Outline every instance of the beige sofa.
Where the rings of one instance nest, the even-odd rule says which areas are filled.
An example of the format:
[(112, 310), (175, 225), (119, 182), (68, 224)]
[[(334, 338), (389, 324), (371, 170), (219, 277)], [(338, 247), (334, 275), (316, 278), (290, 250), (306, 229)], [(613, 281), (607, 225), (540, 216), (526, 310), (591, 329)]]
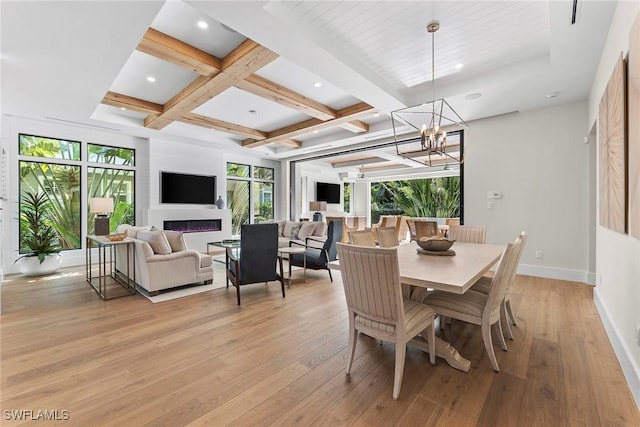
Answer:
[(308, 236), (314, 240), (310, 240), (310, 246), (315, 246), (315, 241), (321, 247), (325, 239), (326, 241), (326, 233), (327, 225), (323, 222), (300, 221), (278, 220), (266, 221), (266, 223), (278, 223), (278, 231), (279, 247), (289, 247), (292, 240), (304, 246)]
[[(118, 233), (127, 233), (128, 237), (135, 242), (135, 280), (138, 285), (147, 290), (150, 295), (157, 295), (162, 290), (179, 286), (203, 282), (207, 284), (213, 282), (213, 268), (211, 256), (200, 253), (196, 250), (187, 248), (181, 232), (154, 230), (150, 227), (133, 227), (129, 225), (120, 225), (117, 230)], [(126, 254), (118, 253), (120, 266), (126, 264), (120, 261)]]

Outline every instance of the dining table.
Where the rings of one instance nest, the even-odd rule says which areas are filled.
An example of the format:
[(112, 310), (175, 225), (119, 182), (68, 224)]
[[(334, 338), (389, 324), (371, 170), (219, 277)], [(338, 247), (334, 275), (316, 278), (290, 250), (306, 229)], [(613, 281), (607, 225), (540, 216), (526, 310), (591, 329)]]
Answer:
[[(416, 242), (402, 244), (397, 247), (401, 283), (414, 288), (411, 298), (421, 301), (424, 293), (430, 290), (438, 290), (458, 294), (462, 294), (469, 290), (499, 259), (506, 246), (495, 244), (482, 244), (455, 242), (451, 248), (455, 255), (442, 255), (428, 254), (421, 250)], [(436, 356), (443, 358), (454, 368), (467, 372), (470, 368), (470, 361), (461, 356), (452, 345), (440, 337), (436, 336)], [(416, 337), (408, 344), (424, 351), (429, 352), (427, 342), (421, 337)], [(340, 259), (329, 263), (331, 269), (340, 270)]]

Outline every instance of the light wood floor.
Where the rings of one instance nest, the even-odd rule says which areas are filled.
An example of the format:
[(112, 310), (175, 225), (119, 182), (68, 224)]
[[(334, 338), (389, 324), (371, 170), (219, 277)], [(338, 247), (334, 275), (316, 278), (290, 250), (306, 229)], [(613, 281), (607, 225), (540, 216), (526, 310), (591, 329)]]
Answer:
[[(70, 420), (56, 425), (101, 426), (184, 425), (313, 426), (432, 426), (640, 426), (639, 414), (593, 304), (591, 288), (584, 284), (518, 276), (512, 300), (519, 323), (506, 353), (495, 347), (501, 371), (495, 374), (484, 351), (479, 327), (454, 322), (442, 332), (473, 365), (468, 373), (457, 371), (439, 359), (433, 367), (425, 354), (409, 347), (399, 401), (392, 401), (394, 348), (360, 335), (351, 378), (345, 376), (347, 333), (346, 308), (339, 274), (331, 285), (326, 272), (307, 272), (308, 282), (294, 285), (282, 299), (279, 284), (244, 286), (243, 305), (237, 308), (234, 290), (221, 289), (154, 305), (140, 295), (103, 302), (84, 280), (83, 269), (70, 269), (57, 276), (35, 279), (12, 276), (2, 285), (1, 346), (1, 414), (6, 410), (68, 410)], [(2, 426), (19, 424), (2, 418)]]

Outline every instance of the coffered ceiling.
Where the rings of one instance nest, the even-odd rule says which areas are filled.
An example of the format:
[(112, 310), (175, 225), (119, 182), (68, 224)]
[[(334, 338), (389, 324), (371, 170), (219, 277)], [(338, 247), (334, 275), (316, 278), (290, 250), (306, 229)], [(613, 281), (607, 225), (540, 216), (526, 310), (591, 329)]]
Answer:
[[(435, 36), (435, 97), (445, 97), (467, 122), (484, 117), (586, 99), (615, 6), (613, 2), (579, 0), (575, 25), (571, 24), (572, 1), (236, 1), (2, 2), (2, 105), (4, 114), (62, 121), (145, 137), (160, 137), (278, 159), (297, 158), (390, 140), (390, 111), (432, 99), (431, 39), (425, 28), (430, 21), (438, 20), (442, 26)], [(394, 156), (394, 150), (378, 150), (379, 168), (395, 163), (400, 167), (408, 166)]]

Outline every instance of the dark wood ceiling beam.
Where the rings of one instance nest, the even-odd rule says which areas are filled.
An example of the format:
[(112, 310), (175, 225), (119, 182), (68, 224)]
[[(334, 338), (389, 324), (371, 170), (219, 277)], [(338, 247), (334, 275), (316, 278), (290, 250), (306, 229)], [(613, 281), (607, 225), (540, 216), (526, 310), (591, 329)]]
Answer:
[(268, 133), (268, 137), (263, 140), (246, 139), (241, 145), (254, 148), (272, 143), (276, 143), (282, 140), (306, 134), (316, 130), (320, 130), (337, 126), (350, 121), (359, 119), (375, 113), (375, 108), (365, 103), (360, 103), (338, 110), (336, 118), (330, 120), (324, 121), (314, 118), (285, 127)]
[(218, 73), (222, 67), (222, 61), (214, 56), (197, 48), (156, 30), (150, 27), (138, 45), (137, 50), (188, 69), (203, 76), (211, 76)]

